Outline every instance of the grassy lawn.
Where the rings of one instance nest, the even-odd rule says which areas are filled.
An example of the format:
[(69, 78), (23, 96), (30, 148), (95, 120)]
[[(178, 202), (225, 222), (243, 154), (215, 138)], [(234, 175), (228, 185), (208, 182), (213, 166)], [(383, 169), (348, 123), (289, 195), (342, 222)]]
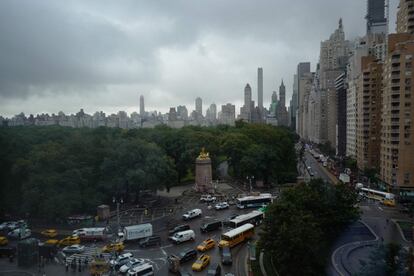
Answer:
[(404, 235), (407, 240), (412, 240), (413, 236), (413, 230), (412, 228), (414, 225), (412, 222), (402, 221), (397, 221), (397, 222), (401, 228)]

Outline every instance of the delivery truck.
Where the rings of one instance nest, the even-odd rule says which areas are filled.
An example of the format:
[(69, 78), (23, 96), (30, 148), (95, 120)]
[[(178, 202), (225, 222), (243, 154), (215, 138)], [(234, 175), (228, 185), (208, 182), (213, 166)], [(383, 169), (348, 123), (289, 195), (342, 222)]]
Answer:
[(118, 233), (118, 236), (121, 241), (131, 241), (140, 239), (152, 236), (153, 235), (153, 231), (152, 224), (148, 223), (144, 224), (141, 224), (129, 226), (124, 226), (123, 231)]
[(79, 238), (83, 241), (89, 241), (106, 240), (107, 238), (107, 228), (103, 227), (98, 227), (96, 228), (86, 228), (78, 229), (73, 231), (73, 234), (79, 236)]

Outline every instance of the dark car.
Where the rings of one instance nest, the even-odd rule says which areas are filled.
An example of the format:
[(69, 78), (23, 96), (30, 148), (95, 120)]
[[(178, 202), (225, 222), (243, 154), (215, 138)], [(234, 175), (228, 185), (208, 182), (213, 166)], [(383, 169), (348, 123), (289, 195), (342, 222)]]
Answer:
[(140, 241), (139, 244), (142, 247), (146, 247), (158, 245), (161, 245), (161, 237), (159, 236), (152, 236), (145, 238)]
[(184, 231), (186, 230), (190, 230), (190, 226), (187, 224), (182, 224), (184, 225), (179, 225), (175, 227), (169, 231), (169, 236), (171, 236), (178, 232)]
[(220, 221), (213, 221), (204, 223), (200, 226), (200, 230), (203, 232), (208, 232), (216, 230), (222, 227), (222, 222)]
[(223, 247), (221, 251), (221, 256), (222, 264), (225, 265), (231, 265), (232, 263), (232, 256), (231, 251), (229, 247)]
[(187, 249), (185, 250), (179, 254), (178, 259), (179, 257), (180, 264), (181, 264), (196, 258), (197, 256), (197, 251), (194, 249)]
[(215, 263), (217, 264), (213, 264), (208, 268), (207, 272), (207, 276), (220, 276), (221, 274), (221, 268), (220, 264), (219, 264)]

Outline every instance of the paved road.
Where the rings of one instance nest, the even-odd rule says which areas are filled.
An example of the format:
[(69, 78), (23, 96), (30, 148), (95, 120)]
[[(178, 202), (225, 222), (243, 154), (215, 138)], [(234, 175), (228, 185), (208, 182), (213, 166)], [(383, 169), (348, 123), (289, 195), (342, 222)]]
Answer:
[[(188, 242), (178, 245), (172, 244), (167, 238), (167, 228), (161, 223), (154, 224), (154, 232), (162, 237), (162, 246), (153, 248), (143, 249), (139, 248), (137, 243), (127, 243), (125, 252), (132, 252), (135, 257), (145, 259), (153, 264), (156, 270), (156, 275), (168, 275), (168, 266), (166, 262), (166, 257), (171, 254), (177, 254), (187, 248), (194, 248), (205, 239), (212, 238), (218, 241), (222, 232), (225, 232), (229, 229), (223, 229), (205, 234), (201, 232), (199, 227), (203, 221), (215, 219), (222, 220), (235, 213), (240, 214), (252, 211), (250, 210), (238, 210), (235, 205), (228, 208), (230, 209), (217, 211), (213, 209), (209, 211), (207, 204), (198, 202), (198, 197), (191, 195), (182, 198), (183, 202), (183, 207), (182, 212), (178, 212), (168, 219), (179, 224), (186, 223), (180, 218), (183, 212), (195, 208), (201, 208), (203, 212), (202, 218), (198, 218), (187, 222), (196, 234), (196, 240), (193, 242)], [(233, 257), (233, 266), (222, 266), (223, 272), (232, 272), (236, 275), (245, 275), (246, 245), (240, 245), (232, 249)], [(48, 275), (64, 275), (65, 271), (65, 267), (62, 263), (61, 265), (48, 265), (45, 269)], [(212, 263), (221, 261), (219, 249), (217, 247), (205, 253), (212, 257)], [(16, 269), (15, 264), (10, 264), (0, 258), (0, 271)], [(193, 260), (181, 266), (190, 273)], [(85, 270), (81, 272), (69, 272), (69, 275), (89, 275)], [(99, 241), (95, 246), (99, 249), (105, 244)], [(194, 275), (203, 275), (207, 272), (205, 270), (199, 273), (191, 272)], [(31, 271), (37, 272), (36, 267)], [(88, 250), (88, 252), (95, 252), (95, 250)], [(90, 244), (89, 247), (94, 245)]]
[(321, 178), (326, 181), (330, 183), (334, 184), (334, 183), (331, 176), (329, 174), (319, 162), (307, 151), (306, 151), (304, 155), (304, 158), (306, 165), (307, 166), (312, 168), (310, 169), (314, 174), (313, 178)]

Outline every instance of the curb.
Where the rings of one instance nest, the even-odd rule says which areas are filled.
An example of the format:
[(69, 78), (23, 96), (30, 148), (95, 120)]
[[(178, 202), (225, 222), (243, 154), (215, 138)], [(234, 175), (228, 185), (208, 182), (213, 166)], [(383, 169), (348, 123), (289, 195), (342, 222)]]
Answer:
[(399, 224), (398, 225), (398, 221), (402, 221), (404, 220), (399, 220), (391, 219), (391, 220), (396, 226), (402, 238), (406, 243), (411, 244), (411, 242), (406, 239), (404, 233), (401, 228)]
[[(331, 263), (337, 273), (341, 276), (346, 276), (339, 270), (338, 266), (335, 261), (335, 255), (341, 250), (346, 247), (351, 245), (355, 245), (359, 244), (359, 246), (361, 246), (360, 242), (352, 242), (343, 245), (339, 247), (332, 253), (331, 258)], [(379, 239), (378, 235), (374, 232), (370, 226), (363, 221), (361, 220), (358, 222), (360, 222), (366, 226), (370, 232), (374, 235), (375, 239), (366, 241), (364, 242), (377, 242)], [(341, 262), (342, 264), (342, 259)], [(363, 246), (365, 246), (364, 244)]]
[(267, 276), (267, 273), (265, 269), (263, 261), (264, 255), (264, 253), (262, 252), (260, 252), (259, 263), (261, 271), (264, 276)]

